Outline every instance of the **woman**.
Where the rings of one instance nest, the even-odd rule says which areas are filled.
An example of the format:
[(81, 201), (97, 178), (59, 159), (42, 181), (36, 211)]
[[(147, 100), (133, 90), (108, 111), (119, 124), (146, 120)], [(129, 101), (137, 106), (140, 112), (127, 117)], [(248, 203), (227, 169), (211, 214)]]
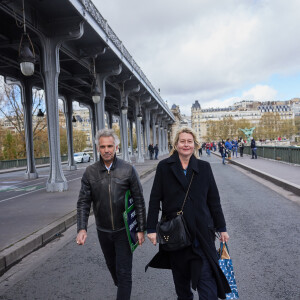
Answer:
[(192, 238), (192, 245), (183, 249), (171, 252), (163, 251), (161, 247), (156, 255), (147, 266), (172, 270), (173, 278), (177, 295), (179, 300), (193, 299), (193, 294), (190, 287), (198, 291), (199, 299), (214, 300), (226, 298), (225, 294), (231, 291), (226, 279), (219, 266), (214, 242), (215, 228), (220, 232), (220, 241), (228, 241), (229, 237), (226, 231), (226, 226), (220, 202), (218, 190), (209, 163), (196, 159), (197, 151), (200, 145), (193, 130), (189, 128), (181, 128), (176, 135), (170, 157), (161, 161), (158, 165), (150, 197), (147, 224), (148, 239), (156, 246), (156, 226), (158, 222), (158, 216), (161, 202), (163, 216), (176, 212), (180, 210), (193, 173), (193, 179), (183, 211), (183, 215)]

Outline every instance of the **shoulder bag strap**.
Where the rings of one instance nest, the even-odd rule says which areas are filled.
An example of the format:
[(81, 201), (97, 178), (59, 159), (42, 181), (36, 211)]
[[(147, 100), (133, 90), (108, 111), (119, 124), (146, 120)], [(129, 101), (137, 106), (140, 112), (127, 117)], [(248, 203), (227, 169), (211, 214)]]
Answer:
[(177, 215), (183, 214), (183, 209), (185, 205), (187, 198), (190, 188), (191, 184), (193, 180), (194, 174), (194, 172), (193, 172), (191, 180), (189, 184), (188, 190), (187, 190), (183, 204), (181, 209), (178, 213), (177, 211)]

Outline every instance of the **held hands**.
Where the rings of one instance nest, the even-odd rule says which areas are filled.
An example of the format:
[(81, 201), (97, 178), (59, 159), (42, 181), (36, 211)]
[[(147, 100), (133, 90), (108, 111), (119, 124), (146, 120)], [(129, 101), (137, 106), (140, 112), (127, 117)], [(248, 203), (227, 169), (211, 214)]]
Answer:
[(148, 238), (155, 247), (157, 242), (156, 236), (157, 238), (157, 234), (155, 233), (151, 233), (147, 234), (147, 236)]
[(78, 245), (84, 245), (87, 237), (87, 233), (86, 230), (83, 229), (79, 231), (76, 238), (76, 241)]
[(228, 242), (229, 238), (229, 236), (227, 232), (220, 232), (220, 235), (219, 240), (224, 243), (224, 242)]

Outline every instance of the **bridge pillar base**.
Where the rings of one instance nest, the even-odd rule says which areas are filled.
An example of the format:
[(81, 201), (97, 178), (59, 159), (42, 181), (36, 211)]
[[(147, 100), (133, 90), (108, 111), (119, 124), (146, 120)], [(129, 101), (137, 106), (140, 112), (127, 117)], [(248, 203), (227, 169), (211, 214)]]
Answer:
[(66, 182), (47, 182), (46, 187), (46, 191), (49, 192), (60, 192), (67, 191), (68, 189), (68, 183)]
[(77, 170), (77, 166), (75, 165), (69, 165), (67, 168), (67, 170), (74, 171), (72, 170)]
[(38, 173), (37, 172), (31, 173), (27, 172), (24, 174), (24, 178), (27, 179), (34, 179), (38, 178)]

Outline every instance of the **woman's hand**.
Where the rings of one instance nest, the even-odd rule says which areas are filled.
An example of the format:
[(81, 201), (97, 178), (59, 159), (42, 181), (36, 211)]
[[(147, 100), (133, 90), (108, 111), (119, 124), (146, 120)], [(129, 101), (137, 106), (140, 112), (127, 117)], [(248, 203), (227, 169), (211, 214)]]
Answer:
[(152, 244), (156, 246), (157, 241), (156, 240), (157, 234), (155, 233), (151, 233), (147, 234), (148, 239), (150, 240)]
[(227, 232), (220, 232), (220, 235), (219, 240), (224, 243), (224, 242), (228, 242), (229, 238), (229, 236)]

